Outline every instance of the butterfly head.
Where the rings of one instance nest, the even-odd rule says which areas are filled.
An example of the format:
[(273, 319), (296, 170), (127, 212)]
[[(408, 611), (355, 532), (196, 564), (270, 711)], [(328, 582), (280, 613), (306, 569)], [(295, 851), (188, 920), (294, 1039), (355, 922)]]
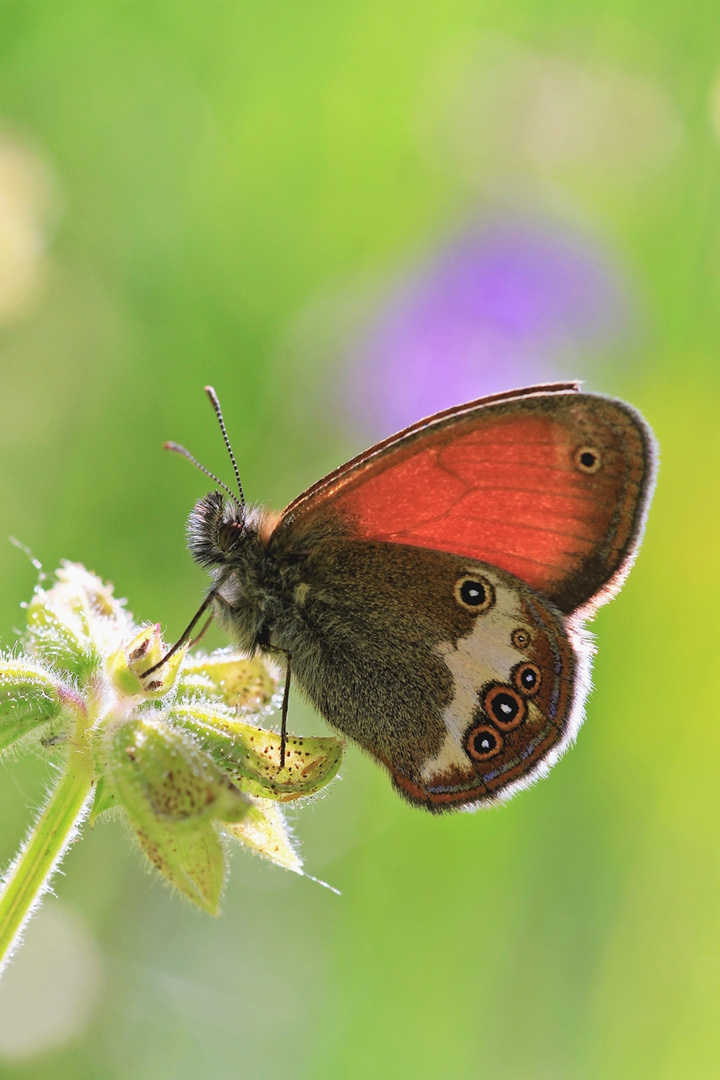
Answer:
[(196, 503), (189, 517), (187, 525), (188, 546), (192, 557), (204, 567), (210, 569), (230, 565), (237, 560), (238, 551), (244, 546), (250, 531), (255, 532), (250, 526), (246, 506), (225, 497), (218, 491), (212, 491)]

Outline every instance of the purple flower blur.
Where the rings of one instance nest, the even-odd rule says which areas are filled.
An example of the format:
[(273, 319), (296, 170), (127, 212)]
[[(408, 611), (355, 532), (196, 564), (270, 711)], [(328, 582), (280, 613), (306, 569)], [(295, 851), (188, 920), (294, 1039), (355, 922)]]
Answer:
[(353, 416), (375, 436), (385, 435), (435, 411), (487, 394), (556, 379), (582, 377), (592, 353), (617, 345), (629, 330), (630, 302), (619, 273), (591, 240), (557, 224), (515, 218), (490, 221), (450, 243), (396, 289), (361, 342), (354, 359), (349, 399)]

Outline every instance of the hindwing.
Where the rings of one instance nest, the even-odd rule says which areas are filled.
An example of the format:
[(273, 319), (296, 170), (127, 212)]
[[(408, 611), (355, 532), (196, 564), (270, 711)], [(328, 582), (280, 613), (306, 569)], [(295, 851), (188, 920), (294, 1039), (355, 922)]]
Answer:
[(354, 739), (388, 769), (399, 792), (412, 802), (433, 810), (496, 801), (529, 782), (556, 760), (581, 723), (586, 651), (568, 620), (541, 596), (508, 573), (478, 561), (406, 545), (328, 539), (306, 559), (295, 595), (302, 599), (282, 638), (292, 650), (294, 677), (330, 724)]

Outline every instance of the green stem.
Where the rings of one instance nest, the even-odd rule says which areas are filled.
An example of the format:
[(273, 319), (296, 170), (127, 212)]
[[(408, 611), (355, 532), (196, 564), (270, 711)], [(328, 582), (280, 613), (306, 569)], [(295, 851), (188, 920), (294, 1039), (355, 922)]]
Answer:
[(93, 766), (92, 757), (86, 748), (74, 746), (70, 752), (66, 769), (19, 854), (5, 877), (0, 894), (0, 971), (17, 945), (24, 925), (46, 888), (51, 876), (84, 816), (89, 805), (93, 779)]

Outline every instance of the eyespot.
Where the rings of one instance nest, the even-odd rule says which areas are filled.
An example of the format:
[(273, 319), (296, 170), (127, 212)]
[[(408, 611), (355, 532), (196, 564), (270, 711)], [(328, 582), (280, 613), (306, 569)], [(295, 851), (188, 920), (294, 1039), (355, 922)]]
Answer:
[(487, 725), (473, 726), (467, 734), (465, 743), (468, 756), (477, 761), (484, 761), (500, 753), (503, 748), (503, 740), (500, 733)]
[(517, 627), (512, 633), (511, 638), (511, 642), (515, 648), (522, 650), (526, 649), (531, 644), (532, 638), (530, 633), (525, 627)]
[(501, 684), (495, 684), (486, 691), (482, 703), (483, 709), (490, 719), (495, 722), (502, 731), (510, 731), (519, 726), (525, 718), (527, 709), (525, 701), (512, 687)]
[(599, 451), (596, 447), (588, 446), (582, 446), (575, 452), (574, 459), (576, 465), (579, 470), (587, 474), (592, 474), (598, 471), (601, 466), (601, 456)]
[(454, 593), (457, 602), (464, 608), (476, 614), (486, 611), (493, 605), (495, 598), (494, 590), (490, 582), (486, 579), (476, 575), (472, 576), (468, 575), (459, 579), (455, 584)]
[(217, 543), (221, 551), (227, 551), (233, 544), (241, 532), (241, 527), (238, 523), (232, 522), (223, 524), (217, 533)]
[(534, 696), (540, 688), (542, 680), (542, 674), (540, 670), (536, 665), (529, 663), (524, 663), (515, 668), (513, 672), (513, 682), (520, 693), (526, 697)]

